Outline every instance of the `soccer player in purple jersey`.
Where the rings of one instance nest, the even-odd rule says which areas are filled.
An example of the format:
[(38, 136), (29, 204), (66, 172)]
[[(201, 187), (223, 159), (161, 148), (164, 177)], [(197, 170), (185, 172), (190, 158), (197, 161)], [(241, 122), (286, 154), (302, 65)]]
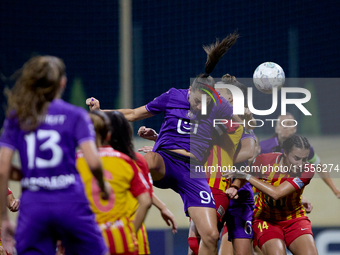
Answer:
[[(219, 60), (225, 53), (237, 40), (239, 34), (235, 33), (227, 37), (223, 41), (204, 48), (208, 55), (204, 74), (199, 75), (188, 89), (171, 89), (144, 106), (134, 109), (124, 109), (120, 110), (130, 122), (148, 118), (164, 111), (165, 117), (152, 152), (148, 152), (145, 156), (156, 187), (161, 188), (170, 188), (181, 195), (186, 213), (194, 221), (202, 240), (200, 246), (199, 254), (217, 254), (217, 246), (218, 236), (216, 210), (209, 186), (207, 182), (205, 173), (196, 173), (193, 169), (194, 164), (200, 164), (208, 149), (214, 129), (213, 124), (213, 119), (232, 119), (240, 122), (240, 117), (233, 116), (231, 104), (222, 97), (222, 104), (213, 104), (211, 98), (207, 96), (207, 116), (202, 116), (200, 112), (202, 105), (202, 99), (203, 89), (208, 90), (208, 85), (214, 88), (214, 81), (210, 74)], [(90, 97), (87, 102), (91, 109), (100, 109), (99, 101)], [(194, 175), (202, 178), (191, 178)], [(140, 134), (148, 136), (153, 134)]]
[[(278, 120), (275, 127), (275, 135), (271, 138), (260, 142), (261, 150), (261, 154), (272, 152), (283, 152), (282, 144), (285, 140), (293, 135), (297, 132), (297, 128), (295, 124), (296, 124), (294, 116), (290, 113), (287, 112), (286, 115), (282, 115), (278, 116)], [(321, 171), (317, 171), (320, 176), (326, 184), (332, 191), (337, 198), (340, 198), (340, 191), (335, 185), (328, 171), (326, 172)], [(312, 147), (310, 149), (310, 153), (308, 157), (308, 162), (314, 165), (318, 165), (322, 166), (321, 160)]]
[[(108, 254), (98, 227), (95, 222), (84, 192), (84, 188), (75, 166), (75, 150), (78, 145), (83, 152), (88, 164), (99, 184), (103, 198), (108, 199), (109, 194), (106, 190), (103, 179), (101, 162), (96, 149), (94, 128), (86, 111), (67, 103), (60, 99), (62, 93), (66, 85), (65, 65), (61, 59), (51, 56), (36, 56), (27, 61), (21, 70), (21, 74), (12, 90), (7, 90), (8, 102), (7, 117), (4, 123), (4, 130), (0, 140), (0, 173), (1, 205), (2, 209), (6, 204), (7, 184), (13, 153), (17, 149), (20, 155), (22, 171), (22, 193), (19, 218), (15, 235), (17, 254), (55, 254), (56, 240), (61, 239), (69, 254)], [(14, 248), (14, 228), (10, 222), (6, 210), (1, 210), (3, 245), (12, 253)]]

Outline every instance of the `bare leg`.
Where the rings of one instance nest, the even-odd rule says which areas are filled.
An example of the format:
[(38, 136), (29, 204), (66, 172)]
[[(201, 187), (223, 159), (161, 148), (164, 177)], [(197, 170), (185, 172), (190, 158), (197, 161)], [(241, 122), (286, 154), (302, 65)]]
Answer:
[(219, 234), (217, 228), (217, 222), (216, 209), (212, 208), (204, 207), (188, 207), (188, 211), (191, 218), (194, 222), (199, 233), (201, 237), (201, 241), (199, 251), (199, 255), (208, 255), (217, 254), (217, 245)]
[(285, 245), (283, 240), (275, 238), (276, 239), (272, 239), (264, 243), (262, 247), (261, 248), (262, 253), (265, 255), (286, 255), (286, 250)]
[(164, 177), (165, 173), (165, 165), (162, 157), (160, 154), (153, 152), (149, 152), (144, 155), (144, 159), (145, 159), (148, 165), (153, 181), (158, 181), (162, 179)]
[(294, 255), (317, 255), (318, 253), (313, 236), (309, 234), (305, 234), (300, 236), (293, 241), (288, 248)]
[(237, 239), (233, 239), (232, 242), (234, 250), (234, 254), (237, 255), (252, 255), (252, 252), (251, 239), (241, 238), (235, 238)]
[(254, 249), (254, 255), (263, 255), (262, 251), (261, 250), (257, 245)]
[(228, 240), (228, 233), (227, 233), (223, 235), (221, 241), (218, 255), (233, 255), (233, 246), (231, 242), (229, 241)]

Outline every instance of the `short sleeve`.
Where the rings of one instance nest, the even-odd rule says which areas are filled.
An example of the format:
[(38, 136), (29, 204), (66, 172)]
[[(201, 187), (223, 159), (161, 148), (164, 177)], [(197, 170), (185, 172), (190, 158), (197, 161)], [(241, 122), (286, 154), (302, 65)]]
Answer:
[(132, 178), (130, 187), (130, 191), (134, 197), (138, 197), (139, 195), (143, 193), (148, 192), (148, 186), (147, 182), (144, 177), (142, 173), (138, 171), (138, 169), (136, 165), (132, 164), (130, 164), (133, 170), (134, 174), (133, 178)]
[(3, 126), (3, 132), (0, 139), (0, 147), (2, 146), (7, 147), (13, 150), (15, 150), (18, 148), (18, 144), (17, 137), (18, 139), (20, 129), (16, 118), (6, 118), (6, 119)]
[(300, 190), (304, 187), (309, 184), (314, 175), (314, 170), (311, 165), (308, 165), (304, 172), (299, 176), (292, 178), (288, 178), (287, 181), (293, 185), (296, 190)]
[(242, 136), (240, 140), (241, 141), (245, 139), (250, 138), (256, 141), (255, 135), (253, 130), (249, 130), (245, 128), (244, 127), (244, 131)]
[(308, 185), (311, 179), (309, 178), (296, 177), (294, 178), (289, 178), (285, 181), (287, 181), (293, 185), (296, 190), (301, 190), (304, 186)]
[(153, 114), (158, 114), (165, 111), (171, 95), (171, 89), (157, 97), (152, 101), (148, 103), (145, 107), (146, 107), (147, 111)]
[(95, 141), (95, 133), (92, 121), (91, 120), (88, 113), (84, 110), (80, 109), (77, 120), (75, 124), (75, 128), (74, 132), (76, 141), (78, 145), (86, 141), (91, 140)]
[(152, 187), (153, 183), (151, 175), (146, 161), (142, 155), (138, 153), (135, 153), (137, 158), (136, 162), (138, 166), (143, 174), (143, 176), (147, 183), (149, 187), (148, 190), (150, 194), (150, 197), (152, 197), (153, 189)]
[(262, 166), (262, 160), (263, 156), (262, 155), (258, 155), (253, 161), (251, 164), (251, 166), (258, 166), (256, 167)]

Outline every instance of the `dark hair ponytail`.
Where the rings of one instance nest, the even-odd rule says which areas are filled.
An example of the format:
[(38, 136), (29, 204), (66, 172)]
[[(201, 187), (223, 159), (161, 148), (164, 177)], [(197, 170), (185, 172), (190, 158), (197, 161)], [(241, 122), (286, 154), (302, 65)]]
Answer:
[(111, 124), (111, 138), (109, 142), (110, 145), (115, 149), (127, 155), (132, 159), (136, 159), (134, 148), (132, 140), (132, 130), (129, 123), (126, 119), (123, 114), (117, 111), (111, 111), (113, 112), (108, 112), (106, 113), (108, 116), (110, 120)]
[(235, 32), (229, 35), (220, 42), (217, 38), (216, 42), (208, 46), (203, 46), (203, 48), (207, 54), (207, 60), (205, 66), (205, 73), (197, 76), (192, 85), (192, 90), (195, 91), (196, 89), (203, 88), (207, 88), (204, 84), (214, 87), (215, 83), (213, 79), (210, 75), (221, 58), (236, 42), (239, 37), (239, 35), (236, 30)]

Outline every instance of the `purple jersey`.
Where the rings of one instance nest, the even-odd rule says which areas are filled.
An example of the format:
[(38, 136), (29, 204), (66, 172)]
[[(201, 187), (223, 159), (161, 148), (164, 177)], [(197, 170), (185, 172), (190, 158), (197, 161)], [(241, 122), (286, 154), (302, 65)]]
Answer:
[[(259, 142), (259, 144), (261, 148), (261, 153), (259, 154), (264, 154), (272, 152), (279, 152), (283, 153), (284, 151), (279, 144), (278, 138), (276, 135), (275, 137), (265, 140)], [(312, 164), (316, 162), (318, 157), (314, 150), (312, 146), (310, 148), (310, 153), (308, 157), (308, 161)]]
[(190, 109), (188, 89), (179, 89), (171, 88), (170, 90), (164, 93), (146, 105), (146, 109), (153, 114), (164, 112), (165, 116), (156, 142), (153, 150), (164, 149), (172, 150), (175, 149), (184, 149), (192, 153), (201, 162), (209, 147), (214, 128), (213, 127), (213, 119), (231, 119), (232, 115), (233, 109), (229, 102), (221, 96), (222, 106), (218, 101), (216, 106), (212, 101), (208, 106), (207, 109), (208, 114), (203, 116), (200, 112), (193, 113)]
[(38, 128), (31, 132), (27, 132), (20, 129), (17, 118), (7, 118), (4, 123), (4, 130), (0, 140), (0, 146), (4, 146), (19, 151), (21, 162), (23, 178), (21, 182), (23, 190), (22, 196), (22, 200), (46, 202), (53, 200), (53, 202), (62, 202), (66, 201), (79, 202), (87, 202), (84, 192), (83, 185), (75, 166), (76, 147), (84, 141), (95, 140), (95, 135), (92, 123), (87, 113), (84, 109), (69, 104), (60, 99), (56, 99), (51, 102), (47, 112)]
[[(232, 209), (237, 206), (241, 204), (254, 204), (254, 202), (252, 186), (249, 182), (246, 182), (246, 183), (243, 187), (239, 189), (238, 193), (239, 197), (238, 199), (231, 199), (229, 204), (229, 208), (227, 209)], [(256, 141), (255, 135), (253, 131), (254, 130), (249, 130), (245, 128), (243, 128), (243, 132), (240, 141), (241, 142), (243, 140), (248, 138), (252, 139)], [(237, 163), (235, 164), (236, 168), (242, 170), (241, 167), (243, 168), (248, 165), (248, 161), (243, 161), (245, 162)], [(240, 146), (242, 144), (241, 143), (238, 145)]]

